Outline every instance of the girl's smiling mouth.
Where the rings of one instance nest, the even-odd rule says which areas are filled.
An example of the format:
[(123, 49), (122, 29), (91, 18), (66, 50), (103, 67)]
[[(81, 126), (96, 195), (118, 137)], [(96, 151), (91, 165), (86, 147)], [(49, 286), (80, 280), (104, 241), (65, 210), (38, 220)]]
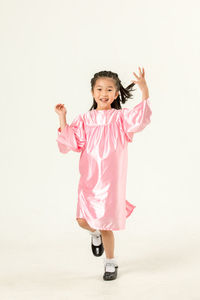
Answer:
[(110, 99), (106, 99), (102, 98), (104, 99), (100, 99), (100, 101), (105, 102), (109, 100)]

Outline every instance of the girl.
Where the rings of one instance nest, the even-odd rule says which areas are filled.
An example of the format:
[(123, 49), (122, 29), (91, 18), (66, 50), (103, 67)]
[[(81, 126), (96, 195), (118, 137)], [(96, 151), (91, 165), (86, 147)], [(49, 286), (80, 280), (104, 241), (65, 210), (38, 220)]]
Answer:
[[(117, 73), (109, 71), (102, 71), (95, 74), (91, 81), (91, 91), (93, 98), (93, 104), (87, 113), (77, 115), (69, 126), (66, 121), (66, 109), (63, 104), (56, 104), (55, 110), (59, 117), (60, 122), (60, 126), (57, 131), (57, 142), (60, 153), (66, 153), (70, 151), (81, 152), (80, 157), (79, 166), (80, 176), (78, 188), (78, 197), (76, 219), (79, 225), (90, 232), (92, 252), (96, 256), (101, 256), (105, 249), (104, 271), (103, 280), (112, 280), (117, 278), (117, 273), (118, 265), (114, 255), (114, 236), (113, 231), (125, 229), (126, 218), (133, 212), (135, 206), (126, 200), (126, 186), (128, 154), (128, 142), (132, 142), (134, 133), (138, 132), (145, 128), (150, 122), (150, 117), (152, 113), (150, 106), (149, 94), (144, 71), (139, 66), (139, 76), (133, 72), (137, 80), (133, 80), (131, 84), (125, 88), (122, 85)], [(130, 92), (135, 84), (137, 83), (142, 93), (142, 101), (130, 109), (121, 107), (121, 103), (125, 103), (132, 96)]]

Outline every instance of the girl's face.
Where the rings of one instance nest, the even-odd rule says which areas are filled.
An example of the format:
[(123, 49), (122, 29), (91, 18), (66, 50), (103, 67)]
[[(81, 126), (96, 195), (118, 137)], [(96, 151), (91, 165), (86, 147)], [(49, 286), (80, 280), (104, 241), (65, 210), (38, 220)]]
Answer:
[(96, 80), (95, 86), (93, 88), (92, 95), (97, 103), (97, 107), (96, 110), (104, 110), (111, 109), (111, 103), (117, 98), (119, 93), (116, 89), (116, 87), (113, 79), (111, 78), (103, 77), (105, 78), (100, 78)]

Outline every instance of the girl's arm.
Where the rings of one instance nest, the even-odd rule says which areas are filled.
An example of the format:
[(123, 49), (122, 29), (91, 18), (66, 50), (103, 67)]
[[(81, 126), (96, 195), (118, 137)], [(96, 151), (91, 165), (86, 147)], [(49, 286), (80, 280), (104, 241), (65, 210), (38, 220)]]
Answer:
[(65, 128), (66, 124), (66, 115), (67, 111), (64, 105), (65, 104), (60, 104), (60, 103), (56, 105), (55, 105), (54, 109), (56, 113), (57, 113), (59, 118), (61, 131)]
[(149, 97), (149, 93), (147, 85), (146, 86), (142, 88), (141, 93), (142, 91), (142, 101), (145, 100), (147, 100)]
[(65, 128), (67, 122), (66, 121), (66, 115), (59, 115), (59, 119), (61, 131)]

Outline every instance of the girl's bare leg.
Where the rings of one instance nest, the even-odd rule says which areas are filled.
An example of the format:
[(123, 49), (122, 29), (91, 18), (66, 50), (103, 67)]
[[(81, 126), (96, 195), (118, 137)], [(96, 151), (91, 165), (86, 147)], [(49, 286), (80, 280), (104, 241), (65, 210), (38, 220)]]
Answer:
[(77, 221), (80, 226), (81, 227), (85, 229), (93, 232), (97, 230), (92, 228), (91, 228), (85, 219), (81, 218), (77, 218)]
[(106, 254), (106, 258), (110, 259), (113, 258), (114, 258), (114, 233), (110, 230), (100, 230), (102, 237), (104, 248)]

